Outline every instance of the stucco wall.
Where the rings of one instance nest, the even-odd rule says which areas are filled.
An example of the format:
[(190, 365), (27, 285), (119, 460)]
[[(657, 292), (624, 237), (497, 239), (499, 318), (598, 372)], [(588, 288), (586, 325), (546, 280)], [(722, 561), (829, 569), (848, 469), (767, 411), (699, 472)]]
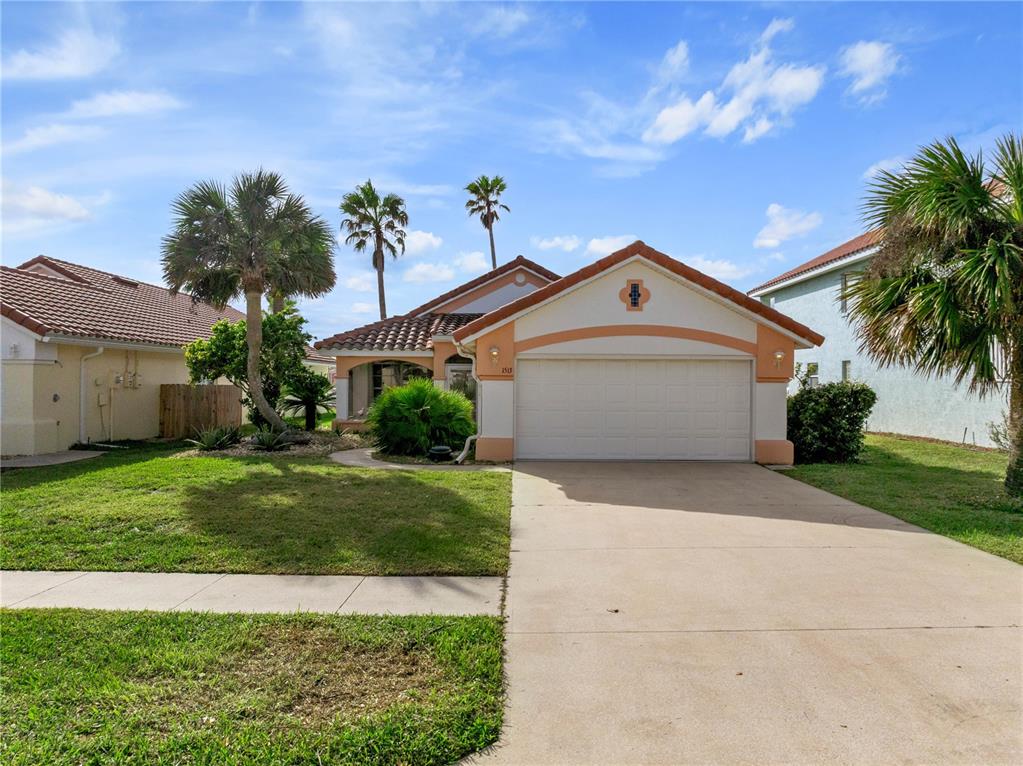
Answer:
[[(5, 358), (2, 364), (2, 432), (0, 436), (0, 450), (4, 455), (45, 453), (65, 449), (79, 441), (79, 373), (81, 356), (95, 351), (95, 347), (36, 342), (39, 356), (53, 358)], [(159, 432), (159, 389), (161, 383), (188, 383), (188, 374), (181, 351), (142, 351), (108, 348), (100, 355), (85, 362), (86, 441), (100, 442), (112, 439), (142, 439), (157, 436)], [(135, 387), (114, 384), (114, 376), (134, 373), (140, 383)], [(3, 346), (9, 346), (6, 326)]]
[[(795, 351), (795, 360), (805, 366), (813, 361), (818, 364), (820, 383), (842, 380), (842, 360), (851, 360), (851, 379), (868, 383), (879, 397), (867, 425), (869, 430), (929, 437), (959, 442), (963, 440), (965, 430), (967, 443), (994, 447), (990, 439), (988, 423), (1000, 420), (1006, 407), (1004, 395), (982, 399), (968, 392), (966, 387), (956, 387), (949, 377), (928, 378), (903, 367), (881, 368), (859, 352), (854, 328), (840, 309), (839, 296), (843, 270), (837, 270), (768, 294), (765, 298), (774, 297), (773, 307), (823, 334), (826, 340), (822, 347)], [(851, 272), (861, 268), (857, 266), (846, 270)]]

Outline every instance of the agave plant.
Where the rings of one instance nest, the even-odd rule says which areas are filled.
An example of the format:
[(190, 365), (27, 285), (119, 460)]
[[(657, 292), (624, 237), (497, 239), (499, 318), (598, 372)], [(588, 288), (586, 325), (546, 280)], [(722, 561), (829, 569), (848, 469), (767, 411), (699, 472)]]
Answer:
[(275, 429), (268, 426), (264, 426), (254, 433), (251, 439), (251, 443), (252, 449), (259, 451), (272, 452), (276, 452), (289, 449), (292, 443), (288, 436), (288, 432)]
[(216, 451), (226, 449), (239, 443), (240, 439), (240, 433), (238, 428), (229, 426), (220, 426), (195, 430), (196, 439), (186, 439), (185, 441), (195, 445), (200, 451)]

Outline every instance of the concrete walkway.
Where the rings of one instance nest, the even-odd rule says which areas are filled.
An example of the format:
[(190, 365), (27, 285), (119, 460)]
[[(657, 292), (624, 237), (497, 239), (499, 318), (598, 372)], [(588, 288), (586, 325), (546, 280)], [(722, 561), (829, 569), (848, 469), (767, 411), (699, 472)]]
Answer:
[(351, 467), (396, 470), (465, 471), (506, 472), (512, 470), (507, 466), (484, 464), (474, 464), (462, 465), (451, 463), (409, 463), (389, 462), (376, 459), (373, 455), (374, 450), (370, 448), (359, 448), (331, 453), (329, 457), (333, 461), (343, 465)]
[(37, 455), (8, 457), (0, 459), (0, 469), (25, 468), (43, 467), (75, 462), (97, 458), (105, 454), (105, 451), (91, 450), (67, 450), (62, 452), (46, 453)]
[(127, 610), (291, 613), (299, 611), (345, 614), (392, 614), (501, 615), (501, 581), (500, 577), (384, 577), (109, 572), (0, 571), (0, 606), (21, 608), (56, 607)]
[(506, 602), (508, 705), (501, 742), (475, 761), (488, 764), (874, 764), (891, 763), (994, 764), (1023, 762), (1023, 633), (1023, 568), (753, 465), (695, 464), (517, 463), (513, 480), (512, 555)]

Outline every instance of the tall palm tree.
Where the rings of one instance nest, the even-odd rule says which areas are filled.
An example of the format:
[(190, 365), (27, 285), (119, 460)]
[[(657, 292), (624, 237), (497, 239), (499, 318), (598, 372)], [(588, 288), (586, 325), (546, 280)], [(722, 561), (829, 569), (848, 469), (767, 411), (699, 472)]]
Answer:
[(500, 176), (489, 177), (482, 175), (468, 184), (465, 189), (471, 196), (464, 205), (470, 216), (479, 216), (482, 225), (488, 230), (492, 260), (492, 268), (497, 269), (496, 251), (493, 230), (494, 223), (499, 220), (500, 211), (510, 212), (510, 207), (500, 202), (500, 195), (506, 191), (507, 187), (504, 179)]
[(247, 376), (250, 399), (264, 418), (277, 428), (285, 429), (285, 423), (264, 398), (260, 373), (260, 354), (262, 343), (262, 295), (279, 288), (291, 295), (314, 297), (330, 292), (335, 282), (332, 255), (334, 240), (328, 223), (312, 213), (301, 197), (290, 193), (281, 175), (261, 170), (236, 176), (228, 188), (215, 181), (203, 181), (182, 193), (173, 203), (174, 222), (172, 230), (162, 241), (162, 262), (165, 281), (174, 293), (184, 289), (197, 299), (222, 307), (232, 299), (244, 294), (246, 305)]
[(878, 252), (862, 276), (845, 291), (864, 351), (882, 365), (907, 364), (926, 374), (948, 374), (983, 395), (1008, 388), (1010, 455), (1005, 484), (1009, 492), (1023, 496), (1023, 140), (1011, 133), (997, 142), (991, 167), (986, 169), (982, 155), (967, 156), (952, 138), (924, 148), (898, 172), (883, 172), (871, 185), (864, 206), (866, 222), (879, 229)]
[(382, 197), (368, 179), (364, 184), (357, 186), (354, 191), (345, 195), (340, 204), (340, 209), (344, 216), (340, 227), (347, 235), (344, 241), (358, 252), (363, 252), (368, 248), (372, 248), (372, 264), (377, 273), (378, 294), (380, 318), (385, 319), (387, 315), (384, 282), (385, 255), (390, 254), (394, 259), (405, 252), (405, 228), (409, 224), (404, 199), (394, 194), (387, 194)]

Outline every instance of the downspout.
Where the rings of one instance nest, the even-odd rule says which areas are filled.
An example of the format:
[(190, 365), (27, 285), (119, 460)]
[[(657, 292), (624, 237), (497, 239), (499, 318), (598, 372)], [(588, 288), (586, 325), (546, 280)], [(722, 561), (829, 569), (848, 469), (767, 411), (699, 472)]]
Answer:
[(87, 443), (86, 414), (86, 389), (85, 364), (87, 360), (97, 357), (104, 353), (104, 347), (100, 346), (95, 351), (80, 357), (80, 411), (79, 434), (79, 443), (83, 444)]
[[(462, 450), (454, 460), (454, 464), (462, 464), (468, 455), (472, 445), (480, 436), (479, 432), (481, 417), (477, 419), (477, 433), (470, 436), (466, 439)], [(477, 384), (477, 415), (481, 414), (483, 405), (482, 398), (482, 387), (476, 375), (476, 353), (471, 354), (472, 362), (472, 375)], [(470, 357), (463, 345), (453, 339), (454, 346), (459, 355)]]

